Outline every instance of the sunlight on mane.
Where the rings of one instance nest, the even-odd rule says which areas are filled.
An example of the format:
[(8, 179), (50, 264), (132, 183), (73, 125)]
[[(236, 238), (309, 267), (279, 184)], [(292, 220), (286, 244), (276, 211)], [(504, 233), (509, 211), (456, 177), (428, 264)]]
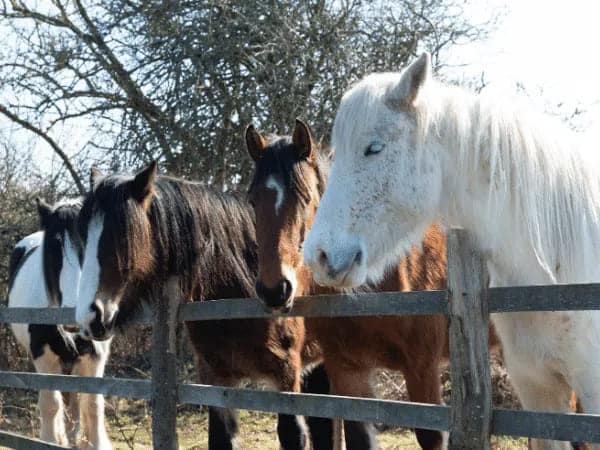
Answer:
[[(563, 274), (568, 278), (579, 277), (586, 279), (582, 267), (591, 267), (600, 255), (600, 243), (598, 236), (600, 197), (598, 153), (592, 148), (583, 146), (583, 140), (558, 120), (510, 103), (506, 99), (487, 95), (476, 96), (460, 89), (430, 81), (424, 90), (417, 106), (417, 124), (426, 141), (433, 137), (439, 139), (453, 154), (458, 174), (453, 192), (467, 192), (472, 186), (473, 174), (482, 173), (488, 188), (487, 210), (482, 212), (490, 223), (502, 220), (501, 215), (511, 214), (512, 229), (522, 229), (526, 232), (539, 263), (554, 282), (564, 280), (564, 276), (557, 277), (559, 265), (571, 273)], [(497, 234), (496, 240), (506, 239), (491, 245), (510, 245), (511, 238)], [(463, 213), (455, 210), (454, 215)]]

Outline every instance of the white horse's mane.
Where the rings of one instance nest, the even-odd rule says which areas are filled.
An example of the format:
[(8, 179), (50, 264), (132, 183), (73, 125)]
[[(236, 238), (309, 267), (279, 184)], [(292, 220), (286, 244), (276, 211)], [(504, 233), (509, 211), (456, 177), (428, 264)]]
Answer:
[[(466, 192), (482, 186), (487, 190), (487, 207), (481, 211), (489, 223), (511, 224), (502, 231), (522, 230), (540, 265), (553, 282), (589, 282), (590, 272), (600, 274), (600, 152), (556, 118), (533, 110), (506, 97), (488, 94), (476, 95), (456, 86), (449, 86), (429, 78), (420, 90), (411, 114), (416, 118), (416, 144), (423, 152), (432, 138), (437, 139), (455, 160), (457, 175), (453, 192)], [(402, 73), (376, 73), (366, 77), (346, 93), (336, 119), (334, 135), (343, 140), (355, 138), (355, 124), (364, 121), (364, 111), (370, 111), (374, 116), (385, 117), (390, 115), (378, 113), (391, 106), (388, 97), (401, 79)], [(486, 236), (487, 243), (496, 248), (500, 245), (509, 246), (516, 241), (504, 232)], [(483, 182), (476, 186), (472, 174), (483, 175)], [(522, 250), (512, 248), (506, 255), (518, 255)], [(335, 142), (336, 147), (351, 146), (349, 142)], [(393, 123), (380, 124), (385, 128), (396, 127)], [(460, 216), (462, 212), (454, 209), (451, 216)]]
[[(585, 269), (600, 264), (600, 165), (596, 148), (583, 145), (583, 139), (556, 119), (509, 102), (504, 98), (488, 95), (475, 95), (463, 90), (429, 80), (420, 94), (416, 108), (419, 133), (425, 142), (432, 134), (442, 139), (455, 152), (457, 172), (466, 175), (454, 177), (461, 186), (455, 186), (463, 192), (474, 187), (463, 184), (474, 182), (467, 174), (483, 174), (488, 188), (487, 211), (481, 211), (491, 221), (507, 221), (499, 215), (511, 214), (512, 230), (520, 229), (526, 232), (538, 262), (554, 283), (577, 277), (586, 278)], [(496, 245), (511, 245), (512, 236), (496, 236)], [(510, 210), (502, 209), (501, 205), (509, 206)], [(557, 274), (562, 266), (561, 277)]]

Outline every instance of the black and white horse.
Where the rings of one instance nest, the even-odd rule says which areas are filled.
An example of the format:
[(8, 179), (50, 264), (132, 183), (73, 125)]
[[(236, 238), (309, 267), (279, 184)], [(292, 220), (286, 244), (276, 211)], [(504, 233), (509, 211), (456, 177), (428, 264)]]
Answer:
[[(50, 206), (38, 198), (37, 202), (41, 223), (41, 230), (22, 239), (15, 247), (10, 257), (9, 270), (9, 307), (75, 307), (81, 271), (82, 246), (77, 230), (77, 217), (81, 208), (81, 200), (71, 200)], [(109, 353), (110, 339), (102, 342), (85, 340), (61, 326), (33, 324), (12, 324), (12, 330), (18, 342), (31, 356), (37, 372), (53, 374), (71, 374), (102, 377)], [(41, 418), (41, 440), (64, 445), (73, 445), (80, 438), (79, 448), (101, 450), (112, 449), (104, 424), (104, 399), (100, 394), (71, 394), (65, 397), (58, 391), (39, 391), (39, 406)]]

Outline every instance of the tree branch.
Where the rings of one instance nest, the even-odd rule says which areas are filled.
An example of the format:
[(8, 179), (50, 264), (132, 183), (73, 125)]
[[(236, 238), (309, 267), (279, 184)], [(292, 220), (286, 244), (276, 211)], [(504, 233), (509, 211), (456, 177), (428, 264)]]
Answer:
[(7, 118), (44, 139), (49, 144), (52, 149), (59, 157), (62, 160), (76, 185), (78, 190), (81, 195), (85, 194), (86, 190), (82, 181), (75, 169), (68, 156), (50, 136), (42, 130), (9, 110), (5, 106), (0, 104), (0, 113), (7, 117)]

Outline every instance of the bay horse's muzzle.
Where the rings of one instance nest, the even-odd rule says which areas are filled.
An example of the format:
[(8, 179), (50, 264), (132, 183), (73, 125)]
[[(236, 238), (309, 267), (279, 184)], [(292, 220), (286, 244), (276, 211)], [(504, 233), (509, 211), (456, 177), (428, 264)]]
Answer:
[(256, 291), (260, 299), (262, 300), (269, 311), (276, 311), (286, 313), (291, 310), (293, 303), (293, 299), (292, 295), (293, 291), (293, 287), (291, 281), (285, 278), (278, 282), (274, 287), (270, 288), (266, 286), (259, 280), (256, 283)]

